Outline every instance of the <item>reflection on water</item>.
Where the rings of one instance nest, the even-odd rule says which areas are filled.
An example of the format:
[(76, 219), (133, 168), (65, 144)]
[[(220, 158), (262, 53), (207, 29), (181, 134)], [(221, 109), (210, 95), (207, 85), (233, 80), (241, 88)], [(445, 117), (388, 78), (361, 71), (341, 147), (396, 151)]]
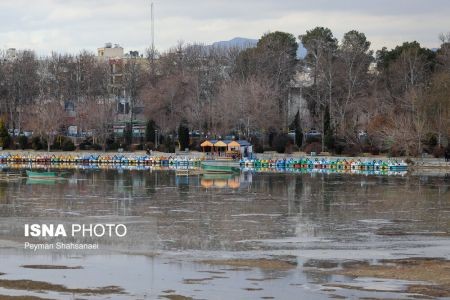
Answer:
[[(176, 176), (175, 171), (135, 170), (78, 170), (68, 170), (67, 178), (48, 184), (37, 182), (32, 183), (27, 179), (0, 181), (0, 218), (48, 217), (64, 219), (69, 216), (87, 217), (92, 216), (150, 217), (155, 220), (154, 233), (158, 240), (150, 251), (161, 251), (180, 252), (198, 257), (232, 256), (257, 257), (268, 255), (295, 255), (300, 265), (306, 259), (369, 259), (412, 255), (449, 257), (448, 249), (450, 245), (447, 236), (450, 226), (450, 191), (448, 179), (442, 177), (384, 176), (374, 176), (312, 173), (308, 174), (262, 173), (243, 172), (236, 176), (223, 175), (203, 176)], [(330, 280), (329, 275), (318, 278), (305, 280), (325, 282)]]
[(382, 230), (423, 231), (444, 232), (450, 227), (449, 186), (445, 178), (396, 177), (368, 176), (351, 177), (337, 174), (254, 174), (247, 172), (236, 176), (221, 174), (190, 176), (176, 176), (174, 171), (128, 171), (118, 172), (114, 170), (70, 170), (66, 180), (49, 180), (29, 179), (5, 182), (0, 182), (0, 217), (61, 217), (73, 215), (82, 216), (158, 216), (158, 232), (163, 240), (167, 240), (165, 248), (221, 250), (253, 249), (262, 246), (235, 241), (264, 239), (334, 237), (338, 229), (340, 239), (362, 239), (365, 231)]
[[(191, 169), (202, 169), (197, 165), (169, 165), (171, 166), (159, 165), (111, 164), (102, 164), (88, 163), (84, 164), (76, 163), (9, 163), (5, 164), (0, 164), (0, 170), (15, 170), (22, 171), (25, 169), (46, 170), (50, 169), (57, 170), (75, 169), (80, 170), (116, 170), (119, 172), (123, 172), (123, 170), (168, 170)], [(329, 174), (365, 175), (405, 176), (408, 172), (404, 169), (390, 170), (385, 169), (375, 170), (364, 170), (347, 168), (339, 169), (321, 168), (315, 167), (301, 168), (279, 167), (247, 167), (241, 166), (241, 171), (245, 172), (260, 173), (283, 173), (306, 174), (314, 173)]]

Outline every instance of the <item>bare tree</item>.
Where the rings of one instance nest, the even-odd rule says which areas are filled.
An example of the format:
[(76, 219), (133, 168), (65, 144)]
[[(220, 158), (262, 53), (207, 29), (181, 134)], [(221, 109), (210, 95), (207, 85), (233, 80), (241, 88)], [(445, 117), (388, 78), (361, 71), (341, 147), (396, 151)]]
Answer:
[(144, 73), (142, 67), (142, 62), (138, 61), (138, 58), (129, 58), (124, 62), (123, 69), (123, 75), (122, 84), (125, 94), (125, 98), (128, 102), (130, 107), (130, 124), (132, 124), (134, 120), (136, 112), (136, 109), (141, 103), (139, 96), (139, 92), (143, 84), (144, 77)]
[(92, 134), (93, 142), (102, 145), (103, 151), (106, 151), (106, 142), (113, 132), (113, 128), (114, 118), (116, 114), (116, 104), (114, 99), (105, 97), (103, 98), (97, 98), (92, 101), (90, 101), (87, 105), (83, 107), (87, 127)]
[(39, 94), (38, 83), (38, 62), (33, 51), (19, 51), (16, 56), (7, 60), (3, 64), (3, 69), (4, 75), (2, 84), (3, 88), (2, 94), (9, 117), (9, 123), (10, 127), (13, 131), (16, 129), (22, 131), (23, 115), (26, 108)]
[(373, 53), (369, 50), (370, 46), (370, 42), (366, 38), (364, 34), (353, 30), (345, 34), (338, 54), (341, 62), (340, 68), (342, 77), (342, 87), (343, 95), (338, 97), (339, 101), (335, 107), (335, 110), (339, 116), (340, 133), (343, 137), (347, 129), (345, 125), (347, 120), (352, 120), (353, 116), (348, 115), (355, 111), (352, 106), (352, 103), (358, 99), (367, 97), (369, 75), (368, 74), (369, 65), (373, 59)]
[[(279, 118), (278, 103), (276, 99), (277, 92), (273, 90), (270, 79), (252, 77), (243, 81), (239, 80), (230, 81), (222, 85), (221, 90), (217, 104), (217, 112), (214, 116), (214, 124), (213, 128), (220, 132), (235, 131), (240, 134), (248, 137), (252, 134), (262, 131), (268, 132), (269, 128), (281, 128), (283, 120)], [(233, 106), (232, 110), (228, 109)]]
[(42, 138), (44, 138), (47, 142), (47, 151), (50, 151), (51, 144), (56, 136), (60, 133), (64, 123), (65, 119), (65, 113), (64, 108), (60, 101), (49, 99), (42, 99), (35, 102), (32, 106), (32, 112), (29, 116), (28, 122), (28, 126), (32, 129), (34, 134), (38, 134)]

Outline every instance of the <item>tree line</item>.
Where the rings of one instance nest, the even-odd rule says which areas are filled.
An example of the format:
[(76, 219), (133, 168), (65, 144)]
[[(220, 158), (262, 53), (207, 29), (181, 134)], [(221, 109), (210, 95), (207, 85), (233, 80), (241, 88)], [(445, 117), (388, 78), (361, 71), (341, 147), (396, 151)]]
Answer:
[[(264, 34), (254, 47), (218, 47), (181, 43), (162, 53), (149, 51), (146, 58), (127, 58), (117, 62), (99, 59), (92, 53), (84, 51), (76, 55), (54, 53), (47, 57), (38, 57), (31, 51), (19, 51), (12, 60), (4, 52), (0, 64), (0, 111), (4, 122), (11, 133), (31, 131), (49, 146), (57, 137), (67, 132), (69, 125), (75, 125), (79, 131), (91, 137), (105, 149), (108, 143), (130, 143), (131, 125), (137, 118), (148, 121), (147, 132), (139, 142), (155, 142), (154, 130), (158, 130), (158, 143), (167, 147), (174, 144), (196, 148), (197, 144), (185, 137), (187, 129), (193, 135), (211, 138), (230, 136), (249, 139), (261, 150), (290, 151), (298, 147), (307, 151), (319, 151), (326, 150), (339, 153), (384, 152), (393, 155), (417, 155), (426, 151), (440, 156), (449, 142), (450, 128), (450, 34), (440, 34), (440, 47), (433, 50), (423, 47), (416, 41), (402, 43), (393, 49), (383, 48), (374, 52), (364, 33), (354, 30), (347, 32), (339, 41), (328, 28), (316, 27), (296, 37), (292, 34), (278, 31)], [(120, 101), (126, 101), (129, 113), (124, 120), (129, 123), (123, 138), (115, 137), (112, 131)], [(296, 56), (300, 42), (308, 52), (303, 59)], [(18, 137), (14, 134), (10, 138), (12, 148), (17, 143)], [(305, 106), (293, 105), (294, 96)], [(296, 132), (294, 141), (287, 136), (287, 132)], [(314, 129), (320, 134), (314, 136), (308, 133)], [(181, 141), (179, 132), (183, 132)]]

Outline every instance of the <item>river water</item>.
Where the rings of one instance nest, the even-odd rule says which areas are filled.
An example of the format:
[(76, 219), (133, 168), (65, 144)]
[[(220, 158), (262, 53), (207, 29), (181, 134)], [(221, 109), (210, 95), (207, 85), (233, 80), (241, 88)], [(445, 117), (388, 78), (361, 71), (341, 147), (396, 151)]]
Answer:
[[(321, 271), (354, 261), (374, 263), (380, 259), (415, 257), (437, 257), (450, 259), (450, 190), (448, 177), (328, 174), (314, 173), (299, 174), (242, 172), (235, 176), (177, 176), (174, 170), (79, 170), (65, 170), (64, 179), (50, 180), (33, 180), (25, 178), (1, 178), (0, 183), (0, 275), (0, 295), (32, 296), (53, 299), (190, 299), (263, 299), (391, 298), (408, 300), (411, 295), (401, 291), (408, 282), (400, 280), (366, 278), (353, 278)], [(23, 223), (129, 223), (127, 238), (101, 238), (98, 250), (77, 251), (37, 250), (24, 249)], [(66, 286), (67, 290), (51, 288), (29, 289), (5, 285), (4, 281), (36, 281)], [(90, 293), (75, 290), (114, 286), (124, 289), (122, 293)], [(329, 288), (330, 284), (344, 284), (357, 288)], [(248, 260), (251, 264), (237, 265), (229, 261)], [(280, 266), (263, 265), (269, 261), (285, 262)], [(52, 265), (72, 267), (76, 269), (51, 269)], [(219, 264), (208, 262), (221, 259)]]

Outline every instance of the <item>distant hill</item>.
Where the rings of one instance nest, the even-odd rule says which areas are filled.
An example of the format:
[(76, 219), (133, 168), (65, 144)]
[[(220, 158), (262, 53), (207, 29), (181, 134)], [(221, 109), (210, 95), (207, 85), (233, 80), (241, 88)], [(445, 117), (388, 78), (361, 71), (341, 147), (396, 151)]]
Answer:
[(237, 37), (227, 41), (222, 41), (214, 42), (211, 46), (215, 47), (232, 48), (230, 47), (246, 48), (255, 47), (258, 41), (257, 39), (253, 39), (238, 37)]
[[(215, 47), (228, 48), (234, 47), (243, 48), (249, 48), (254, 47), (256, 46), (258, 41), (257, 39), (253, 39), (240, 37), (237, 37), (227, 41), (222, 41), (214, 42), (211, 46)], [(305, 57), (307, 52), (306, 50), (301, 43), (299, 43), (299, 47), (297, 51), (297, 57), (299, 58), (303, 58)]]

